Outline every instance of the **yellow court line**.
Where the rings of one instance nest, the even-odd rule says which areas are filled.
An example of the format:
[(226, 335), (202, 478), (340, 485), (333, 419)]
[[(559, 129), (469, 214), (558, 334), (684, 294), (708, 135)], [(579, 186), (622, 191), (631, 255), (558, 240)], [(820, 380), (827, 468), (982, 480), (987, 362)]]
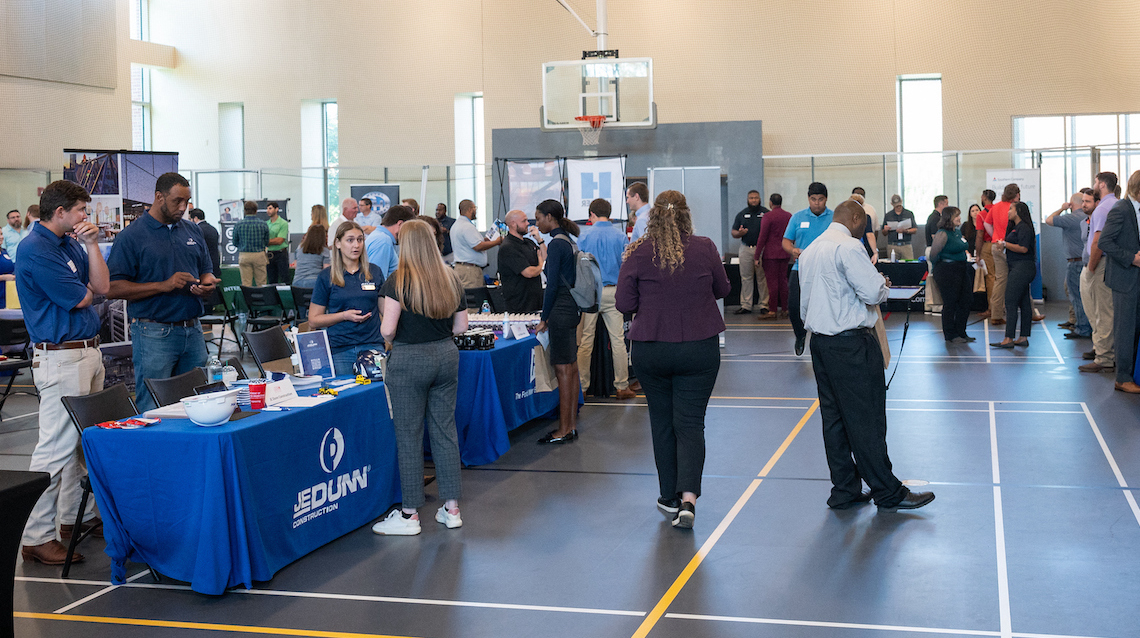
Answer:
[(323, 638), (407, 638), (399, 636), (298, 629), (188, 622), (126, 618), (69, 615), (45, 613), (14, 612), (13, 617), (18, 618), (65, 621), (122, 625), (220, 631), (261, 634)]
[(763, 468), (706, 541), (648, 615), (635, 633), (632, 638), (645, 638), (664, 614), (699, 566), (762, 482), (819, 406), (819, 401), (816, 399)]
[(711, 396), (710, 399), (731, 399), (754, 400), (770, 400), (793, 401), (816, 401), (817, 397), (760, 397), (738, 396)]

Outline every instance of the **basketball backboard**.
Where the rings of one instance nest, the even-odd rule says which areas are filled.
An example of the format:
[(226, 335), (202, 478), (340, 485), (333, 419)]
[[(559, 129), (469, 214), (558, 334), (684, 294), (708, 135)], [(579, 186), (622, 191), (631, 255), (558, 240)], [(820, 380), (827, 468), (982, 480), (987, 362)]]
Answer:
[(552, 62), (542, 64), (543, 102), (540, 127), (544, 130), (577, 129), (583, 124), (574, 118), (581, 116), (605, 115), (605, 127), (655, 128), (657, 121), (652, 88), (652, 58), (610, 58)]

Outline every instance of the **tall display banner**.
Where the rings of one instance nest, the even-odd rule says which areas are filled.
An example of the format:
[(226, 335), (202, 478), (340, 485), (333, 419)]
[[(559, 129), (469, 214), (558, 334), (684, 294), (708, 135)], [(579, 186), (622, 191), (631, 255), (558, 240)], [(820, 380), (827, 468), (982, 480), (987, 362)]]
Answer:
[(369, 198), (372, 203), (372, 212), (383, 216), (391, 206), (399, 204), (400, 200), (400, 188), (398, 184), (353, 184), (350, 188), (350, 196), (359, 202), (363, 198)]
[(508, 196), (509, 208), (524, 211), (529, 218), (533, 218), (537, 204), (547, 199), (563, 200), (562, 179), (559, 160), (524, 161), (506, 161), (509, 190)]
[(147, 212), (154, 199), (155, 186), (158, 176), (167, 172), (176, 172), (178, 168), (178, 154), (174, 153), (64, 149), (64, 179), (79, 183), (92, 195), (89, 218), (108, 235), (116, 233)]
[(565, 159), (565, 165), (567, 180), (567, 189), (568, 217), (574, 220), (587, 219), (589, 203), (598, 198), (608, 200), (612, 207), (614, 219), (624, 219), (625, 169), (625, 157), (614, 157), (601, 159)]
[(1008, 184), (1017, 184), (1020, 189), (1020, 200), (1028, 205), (1036, 236), (1036, 261), (1037, 273), (1031, 285), (1031, 296), (1036, 301), (1043, 301), (1043, 295), (1041, 269), (1041, 246), (1042, 206), (1040, 169), (1002, 169), (998, 170), (987, 170), (987, 188), (995, 192), (999, 201), (1003, 191)]

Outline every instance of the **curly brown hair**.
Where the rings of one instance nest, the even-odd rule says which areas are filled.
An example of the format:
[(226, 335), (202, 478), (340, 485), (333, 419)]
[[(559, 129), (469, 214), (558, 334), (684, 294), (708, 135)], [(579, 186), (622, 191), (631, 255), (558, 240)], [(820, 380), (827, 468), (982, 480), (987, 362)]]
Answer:
[(649, 212), (649, 219), (645, 234), (627, 248), (626, 257), (646, 240), (653, 242), (654, 260), (658, 267), (671, 273), (684, 265), (684, 248), (689, 236), (693, 233), (691, 213), (684, 195), (676, 190), (668, 190), (659, 194)]

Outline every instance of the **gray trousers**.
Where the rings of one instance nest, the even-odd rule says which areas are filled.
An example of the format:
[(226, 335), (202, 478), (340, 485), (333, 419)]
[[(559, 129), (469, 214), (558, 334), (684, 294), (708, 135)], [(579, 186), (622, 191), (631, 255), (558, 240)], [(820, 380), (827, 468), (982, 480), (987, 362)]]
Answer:
[(438, 482), (440, 499), (460, 499), (461, 492), (459, 447), (455, 419), (459, 356), (457, 347), (451, 339), (420, 344), (394, 344), (388, 363), (385, 379), (391, 402), (404, 507), (409, 509), (421, 507), (425, 503), (423, 479), (424, 460), (423, 445), (425, 417)]

